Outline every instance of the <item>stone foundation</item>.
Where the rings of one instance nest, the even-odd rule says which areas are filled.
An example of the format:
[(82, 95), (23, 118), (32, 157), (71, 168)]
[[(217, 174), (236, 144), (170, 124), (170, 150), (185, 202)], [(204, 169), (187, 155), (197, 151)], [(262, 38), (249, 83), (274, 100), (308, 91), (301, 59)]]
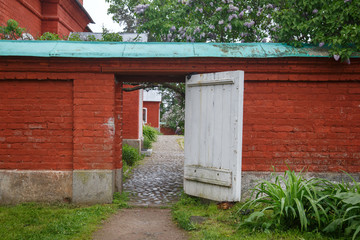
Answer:
[(73, 202), (76, 203), (94, 204), (99, 203), (111, 203), (113, 199), (113, 194), (115, 190), (115, 170), (73, 170)]
[(21, 171), (13, 170), (0, 170), (0, 204), (16, 204), (22, 202), (28, 202), (32, 201), (43, 202), (70, 202), (72, 199), (72, 177), (73, 179), (72, 171), (60, 171), (38, 170), (26, 170)]

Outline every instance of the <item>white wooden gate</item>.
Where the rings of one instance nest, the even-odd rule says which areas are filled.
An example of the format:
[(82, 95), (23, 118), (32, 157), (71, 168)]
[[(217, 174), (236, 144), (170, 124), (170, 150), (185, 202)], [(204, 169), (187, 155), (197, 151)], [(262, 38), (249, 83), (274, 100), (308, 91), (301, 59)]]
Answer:
[(242, 125), (243, 127), (243, 101), (244, 71), (233, 71), (231, 72), (222, 72), (206, 74), (193, 75), (186, 83), (185, 126), (185, 155), (184, 178), (184, 190), (186, 194), (200, 197), (217, 201), (240, 201), (241, 195)]

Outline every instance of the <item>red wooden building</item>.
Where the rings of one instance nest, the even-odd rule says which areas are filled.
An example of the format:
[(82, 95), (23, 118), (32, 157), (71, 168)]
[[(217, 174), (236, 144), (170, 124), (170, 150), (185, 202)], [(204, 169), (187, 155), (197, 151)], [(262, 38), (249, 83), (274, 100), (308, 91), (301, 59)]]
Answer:
[(158, 91), (154, 90), (149, 90), (151, 91), (143, 91), (143, 120), (144, 124), (146, 124), (160, 131), (160, 113), (161, 95)]
[(9, 19), (13, 19), (17, 21), (21, 27), (25, 28), (28, 33), (35, 37), (41, 36), (45, 32), (49, 32), (59, 34), (59, 36), (68, 36), (70, 32), (92, 32), (88, 27), (88, 23), (93, 23), (93, 21), (82, 5), (84, 0), (0, 0), (0, 25), (5, 25)]
[(255, 179), (269, 174), (273, 166), (279, 171), (284, 171), (289, 167), (296, 170), (306, 169), (313, 174), (339, 180), (344, 175), (341, 170), (350, 172), (359, 180), (360, 164), (360, 61), (357, 55), (351, 59), (351, 64), (340, 63), (329, 57), (326, 49), (310, 47), (298, 49), (280, 44), (224, 44), (168, 43), (105, 43), (50, 41), (0, 41), (0, 123), (0, 202), (7, 203), (36, 200), (43, 201), (71, 201), (84, 203), (111, 202), (114, 190), (121, 190), (121, 175), (122, 171), (121, 150), (123, 131), (121, 124), (124, 118), (122, 82), (141, 82), (145, 78), (153, 82), (166, 81), (183, 82), (187, 74), (239, 70), (245, 71), (243, 123), (242, 168), (243, 187), (250, 185)]

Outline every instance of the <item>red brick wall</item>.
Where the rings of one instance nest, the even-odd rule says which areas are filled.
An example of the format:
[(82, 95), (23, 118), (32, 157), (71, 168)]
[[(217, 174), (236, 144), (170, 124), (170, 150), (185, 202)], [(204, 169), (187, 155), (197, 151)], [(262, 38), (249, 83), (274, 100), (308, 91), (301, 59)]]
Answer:
[(273, 165), (278, 170), (287, 170), (287, 165), (293, 169), (300, 170), (304, 167), (310, 171), (320, 172), (333, 172), (341, 169), (350, 172), (360, 172), (360, 82), (305, 82), (245, 81), (244, 106), (243, 162), (243, 171), (269, 171)]
[[(123, 139), (138, 139), (142, 136), (141, 135), (139, 131), (139, 111), (142, 111), (142, 109), (139, 109), (140, 102), (139, 101), (140, 97), (139, 95), (140, 91), (132, 91), (130, 92), (123, 92), (123, 126), (122, 124), (123, 130)], [(131, 87), (131, 85), (124, 85), (125, 88)]]
[[(38, 170), (42, 169), (53, 170), (86, 169), (113, 169), (117, 166), (121, 166), (121, 131), (119, 122), (115, 121), (119, 108), (115, 109), (115, 86), (113, 74), (84, 74), (28, 73), (27, 76), (32, 79), (42, 79), (40, 80), (17, 80), (23, 73), (2, 73), (0, 77), (0, 119), (0, 169), (23, 169)], [(60, 80), (71, 78), (74, 80)], [(50, 78), (54, 80), (41, 80)]]
[(72, 169), (72, 149), (73, 145), (72, 132), (73, 125), (72, 98), (72, 81), (60, 81), (0, 80), (0, 169), (32, 169), (63, 170)]
[(79, 74), (74, 81), (74, 169), (113, 169), (115, 152), (114, 146), (115, 130), (115, 91), (114, 76), (111, 74)]
[(115, 168), (118, 169), (122, 168), (122, 136), (123, 132), (122, 128), (123, 116), (123, 106), (122, 102), (123, 96), (123, 90), (122, 92), (123, 83), (121, 82), (117, 82), (115, 88), (115, 123), (116, 129), (115, 136), (116, 138), (114, 142), (115, 146), (115, 154), (114, 158), (115, 164)]
[(147, 108), (147, 122), (146, 124), (151, 126), (155, 128), (159, 128), (159, 116), (160, 106), (160, 102), (154, 102), (144, 101), (143, 104), (143, 108)]
[(167, 127), (161, 127), (160, 130), (161, 133), (165, 135), (175, 135), (175, 130), (171, 128)]

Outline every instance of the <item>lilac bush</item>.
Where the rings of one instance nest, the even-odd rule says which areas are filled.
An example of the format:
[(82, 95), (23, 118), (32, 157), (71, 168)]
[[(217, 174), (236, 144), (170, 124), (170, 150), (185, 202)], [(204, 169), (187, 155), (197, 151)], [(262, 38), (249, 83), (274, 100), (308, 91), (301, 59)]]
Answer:
[[(303, 1), (291, 0), (286, 1), (278, 0), (263, 0), (253, 1), (231, 0), (218, 0), (209, 2), (204, 0), (169, 0), (165, 2), (161, 0), (144, 0), (140, 2), (133, 0), (106, 0), (110, 5), (109, 13), (113, 13), (115, 19), (124, 21), (128, 24), (136, 25), (136, 31), (149, 33), (149, 38), (153, 41), (170, 41), (179, 42), (183, 41), (198, 42), (281, 42), (290, 44), (297, 47), (301, 47), (305, 44), (312, 44), (329, 49), (329, 56), (340, 56), (335, 59), (347, 62), (352, 53), (360, 50), (360, 16), (359, 12), (360, 6), (360, 1), (344, 0), (334, 0), (330, 2), (321, 0), (307, 0)], [(126, 18), (134, 18), (130, 21)]]

